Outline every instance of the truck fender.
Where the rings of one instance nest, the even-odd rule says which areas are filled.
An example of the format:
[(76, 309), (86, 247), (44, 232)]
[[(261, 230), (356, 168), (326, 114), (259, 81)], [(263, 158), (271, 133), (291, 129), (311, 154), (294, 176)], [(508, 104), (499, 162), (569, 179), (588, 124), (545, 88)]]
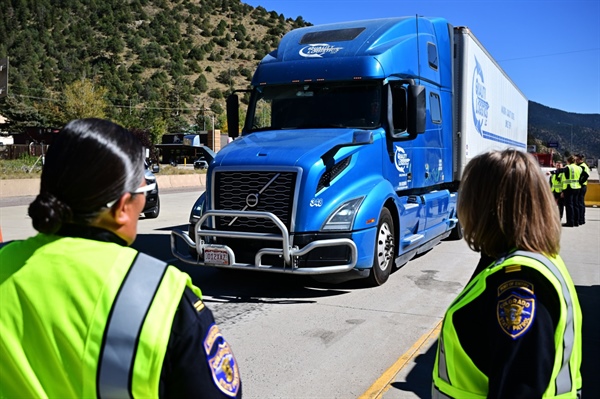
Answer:
[(384, 206), (388, 207), (395, 223), (396, 237), (399, 225), (398, 220), (399, 211), (395, 200), (397, 197), (392, 185), (386, 180), (380, 180), (373, 188), (369, 190), (355, 218), (354, 230), (358, 230), (372, 228), (376, 227), (378, 222), (379, 216), (381, 211)]

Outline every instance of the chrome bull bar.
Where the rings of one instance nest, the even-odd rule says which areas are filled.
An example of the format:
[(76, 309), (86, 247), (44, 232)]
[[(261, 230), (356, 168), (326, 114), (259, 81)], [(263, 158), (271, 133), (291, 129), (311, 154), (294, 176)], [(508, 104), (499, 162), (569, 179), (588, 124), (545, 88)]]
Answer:
[[(309, 275), (339, 273), (348, 271), (353, 269), (357, 262), (358, 252), (356, 245), (351, 239), (345, 238), (329, 239), (313, 241), (301, 249), (290, 245), (290, 237), (287, 227), (277, 216), (269, 212), (245, 211), (211, 210), (204, 213), (194, 227), (195, 241), (186, 232), (175, 230), (171, 231), (171, 249), (174, 256), (183, 262), (194, 265), (248, 270), (248, 269), (271, 272)], [(210, 217), (231, 217), (256, 218), (267, 219), (273, 222), (282, 234), (216, 230), (207, 230), (202, 228), (203, 223)], [(263, 248), (255, 254), (255, 264), (239, 263), (235, 262), (235, 253), (230, 247), (223, 245), (210, 244), (198, 238), (207, 237), (219, 237), (281, 241), (281, 248)], [(350, 262), (346, 264), (318, 267), (299, 268), (296, 263), (296, 259), (307, 254), (317, 248), (328, 247), (333, 246), (348, 246), (351, 252)], [(227, 254), (228, 258), (227, 264), (204, 261), (206, 250), (217, 250)], [(264, 265), (261, 258), (266, 255), (282, 256), (285, 266)], [(189, 248), (195, 248), (198, 255), (196, 259), (190, 255), (179, 252), (177, 245), (177, 238), (182, 239)]]

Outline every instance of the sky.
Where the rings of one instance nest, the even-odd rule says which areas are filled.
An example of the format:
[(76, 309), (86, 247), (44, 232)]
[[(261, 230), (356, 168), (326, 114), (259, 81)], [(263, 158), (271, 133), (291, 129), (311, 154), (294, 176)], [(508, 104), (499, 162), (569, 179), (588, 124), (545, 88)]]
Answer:
[(446, 18), (451, 25), (468, 27), (528, 99), (549, 107), (569, 112), (584, 114), (600, 114), (600, 0), (574, 0), (568, 1), (534, 0), (409, 1), (397, 0), (241, 0), (254, 7), (261, 6), (267, 10), (295, 19), (300, 15), (305, 21), (316, 25), (355, 20), (419, 15)]

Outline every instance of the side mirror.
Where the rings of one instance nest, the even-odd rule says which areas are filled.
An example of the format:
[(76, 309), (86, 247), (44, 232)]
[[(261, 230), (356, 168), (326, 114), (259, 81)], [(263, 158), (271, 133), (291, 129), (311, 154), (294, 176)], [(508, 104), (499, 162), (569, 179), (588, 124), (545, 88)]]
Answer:
[(388, 93), (388, 122), (390, 126), (392, 137), (397, 138), (413, 139), (419, 134), (425, 132), (426, 126), (426, 91), (424, 86), (414, 84), (413, 80), (396, 81), (390, 87)]
[(400, 84), (389, 85), (388, 96), (388, 121), (393, 137), (397, 137), (406, 136), (407, 126), (407, 95), (406, 88)]
[(227, 117), (228, 131), (228, 136), (234, 138), (239, 137), (239, 99), (236, 94), (232, 94), (227, 97), (226, 104)]
[(159, 173), (160, 169), (159, 165), (157, 164), (152, 164), (151, 169), (152, 172), (155, 173)]
[(411, 134), (420, 134), (425, 132), (426, 128), (426, 91), (424, 86), (418, 85), (409, 85), (408, 90), (408, 122), (407, 131)]

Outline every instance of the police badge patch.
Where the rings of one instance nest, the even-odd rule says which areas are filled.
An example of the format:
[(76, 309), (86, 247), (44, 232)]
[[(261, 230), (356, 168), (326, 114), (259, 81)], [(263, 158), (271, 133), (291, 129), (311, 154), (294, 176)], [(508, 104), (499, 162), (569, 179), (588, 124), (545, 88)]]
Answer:
[(228, 396), (235, 397), (239, 391), (240, 385), (240, 376), (237, 364), (232, 351), (229, 345), (226, 341), (222, 341), (218, 346), (216, 353), (208, 358), (208, 360), (214, 381), (219, 389)]
[(215, 385), (225, 394), (231, 397), (237, 396), (240, 386), (241, 380), (237, 363), (230, 346), (220, 332), (216, 324), (212, 324), (204, 340), (204, 348), (206, 353), (209, 366)]
[(505, 333), (513, 339), (517, 339), (528, 331), (534, 321), (535, 315), (535, 295), (533, 291), (533, 285), (525, 281), (519, 280), (512, 280), (499, 287), (498, 291), (497, 310), (497, 319), (501, 329)]

